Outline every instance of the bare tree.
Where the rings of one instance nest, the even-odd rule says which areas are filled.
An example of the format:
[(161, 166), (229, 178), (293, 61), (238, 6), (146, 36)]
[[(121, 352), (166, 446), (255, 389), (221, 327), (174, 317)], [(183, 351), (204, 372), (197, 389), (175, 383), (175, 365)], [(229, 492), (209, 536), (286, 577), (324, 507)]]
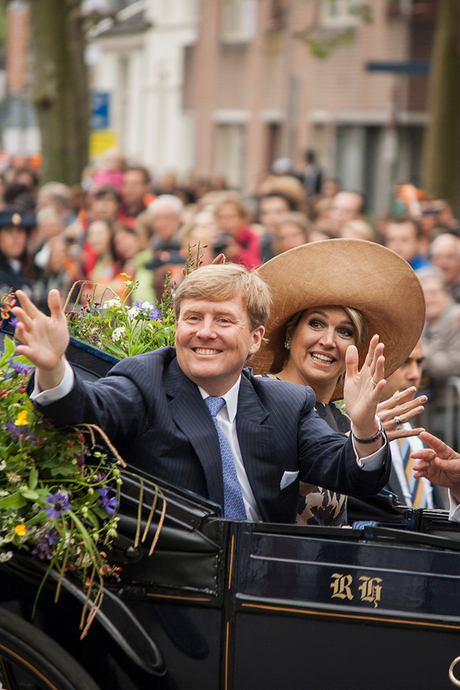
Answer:
[(460, 0), (440, 0), (432, 59), (432, 71), (430, 81), (429, 110), (429, 122), (425, 136), (422, 170), (423, 188), (436, 198), (448, 199), (459, 213), (460, 160)]
[(80, 182), (82, 171), (88, 159), (89, 111), (89, 94), (87, 69), (84, 61), (85, 41), (84, 25), (80, 7), (80, 0), (32, 0), (30, 4), (31, 10), (31, 35), (34, 53), (34, 67), (33, 72), (34, 90), (33, 101), (37, 111), (41, 135), (43, 160), (42, 181), (58, 180), (70, 184)]

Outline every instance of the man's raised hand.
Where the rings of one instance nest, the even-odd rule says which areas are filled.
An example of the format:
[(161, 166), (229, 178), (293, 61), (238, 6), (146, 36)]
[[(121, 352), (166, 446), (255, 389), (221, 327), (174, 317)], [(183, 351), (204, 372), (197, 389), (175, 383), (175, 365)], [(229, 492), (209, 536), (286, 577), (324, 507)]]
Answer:
[(36, 367), (37, 382), (41, 390), (53, 388), (61, 382), (65, 368), (65, 354), (69, 341), (69, 332), (66, 318), (62, 308), (59, 290), (54, 289), (49, 292), (48, 299), (48, 305), (51, 316), (47, 316), (37, 308), (23, 291), (19, 290), (15, 293), (21, 305), (14, 307), (12, 311), (18, 320), (15, 336), (23, 343), (17, 347), (17, 352), (27, 357)]

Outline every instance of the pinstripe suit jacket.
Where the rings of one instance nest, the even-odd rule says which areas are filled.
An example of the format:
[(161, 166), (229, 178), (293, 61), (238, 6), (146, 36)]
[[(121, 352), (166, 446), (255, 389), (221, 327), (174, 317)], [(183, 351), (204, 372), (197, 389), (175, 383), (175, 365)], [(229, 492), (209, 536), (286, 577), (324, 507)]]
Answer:
[[(62, 399), (41, 409), (59, 425), (94, 423), (103, 428), (126, 461), (158, 477), (208, 498), (223, 505), (223, 484), (219, 443), (214, 424), (197, 386), (184, 375), (177, 362), (174, 348), (163, 348), (156, 351), (121, 361), (103, 378), (94, 383), (83, 382), (77, 376), (73, 390)], [(263, 520), (273, 522), (295, 522), (299, 494), (298, 479), (344, 493), (365, 496), (378, 492), (388, 480), (390, 461), (388, 453), (382, 470), (365, 472), (358, 467), (351, 442), (345, 435), (335, 433), (314, 411), (315, 396), (312, 390), (299, 385), (253, 376), (251, 369), (244, 369), (241, 381), (236, 421), (238, 438), (246, 471)], [(288, 476), (292, 483), (281, 482)]]

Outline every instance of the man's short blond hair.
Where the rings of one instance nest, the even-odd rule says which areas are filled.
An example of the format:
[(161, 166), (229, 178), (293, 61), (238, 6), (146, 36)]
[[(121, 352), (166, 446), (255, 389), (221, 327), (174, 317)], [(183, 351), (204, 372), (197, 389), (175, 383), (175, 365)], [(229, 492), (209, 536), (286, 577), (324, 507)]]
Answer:
[(174, 306), (176, 323), (179, 319), (181, 302), (185, 299), (202, 299), (216, 302), (231, 299), (241, 294), (249, 318), (251, 330), (254, 330), (260, 326), (265, 326), (269, 317), (271, 300), (269, 288), (256, 271), (250, 271), (241, 265), (233, 264), (218, 264), (201, 267), (187, 276), (175, 292), (174, 297)]

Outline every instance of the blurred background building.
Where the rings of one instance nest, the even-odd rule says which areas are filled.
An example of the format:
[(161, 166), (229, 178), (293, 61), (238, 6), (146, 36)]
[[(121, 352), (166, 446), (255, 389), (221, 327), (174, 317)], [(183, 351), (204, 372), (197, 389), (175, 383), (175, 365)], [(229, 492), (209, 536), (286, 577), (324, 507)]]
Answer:
[[(416, 0), (375, 0), (365, 3), (355, 0), (127, 0), (86, 0), (87, 12), (98, 10), (109, 13), (90, 30), (87, 57), (94, 91), (91, 148), (94, 157), (110, 146), (118, 145), (129, 158), (145, 165), (157, 176), (173, 171), (178, 177), (224, 175), (230, 185), (251, 193), (276, 158), (289, 157), (295, 170), (303, 170), (305, 149), (313, 148), (325, 176), (340, 179), (348, 188), (364, 193), (375, 213), (387, 209), (393, 183), (409, 180), (418, 186), (422, 137), (426, 119), (428, 68), (438, 3)], [(38, 145), (31, 107), (21, 105), (27, 101), (27, 2), (15, 0), (8, 5), (9, 36), (16, 38), (8, 43), (6, 100), (11, 103), (2, 130), (2, 145), (5, 150), (29, 153)]]

